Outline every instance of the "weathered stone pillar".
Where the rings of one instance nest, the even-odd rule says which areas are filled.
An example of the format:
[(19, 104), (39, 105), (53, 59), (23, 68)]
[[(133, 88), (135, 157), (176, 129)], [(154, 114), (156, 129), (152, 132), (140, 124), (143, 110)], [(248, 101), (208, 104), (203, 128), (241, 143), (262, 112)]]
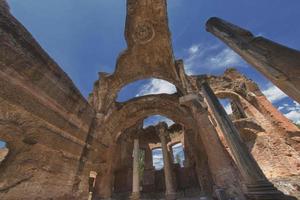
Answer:
[[(198, 130), (197, 133), (203, 143), (204, 148), (207, 153), (208, 164), (214, 183), (214, 187), (226, 189), (226, 193), (232, 198), (238, 197), (239, 199), (243, 200), (245, 199), (240, 182), (239, 175), (236, 170), (236, 166), (235, 166), (233, 161), (229, 154), (223, 145), (219, 137), (217, 132), (209, 119), (208, 115), (207, 106), (204, 102), (204, 99), (198, 94), (190, 94), (180, 98), (180, 104), (190, 108), (191, 114), (194, 118), (197, 124), (195, 125)], [(198, 142), (198, 146), (202, 144), (198, 141), (194, 142)], [(209, 187), (206, 188), (209, 190)]]
[(134, 139), (133, 157), (133, 177), (132, 188), (132, 192), (131, 199), (134, 200), (139, 200), (140, 198), (140, 185), (139, 168), (139, 150), (140, 152), (139, 145), (139, 139), (135, 138), (137, 139)]
[(215, 17), (210, 19), (209, 19), (206, 25), (206, 29), (225, 43), (230, 47), (249, 63), (267, 77), (271, 81), (283, 91), (300, 103), (300, 78), (299, 80), (300, 72), (300, 52), (296, 50), (289, 48), (269, 40), (263, 37), (256, 37), (249, 31), (232, 24), (224, 20)]
[(152, 150), (150, 148), (148, 144), (145, 149), (145, 170), (150, 170), (154, 169), (153, 162)]
[(246, 146), (242, 141), (237, 130), (227, 114), (225, 110), (218, 100), (218, 99), (208, 84), (205, 82), (201, 84), (202, 92), (208, 103), (223, 133), (229, 147), (235, 159), (238, 168), (242, 175), (248, 189), (247, 193), (250, 199), (285, 199), (284, 195), (274, 187), (272, 183), (269, 182), (265, 176), (255, 160), (248, 150)]
[(101, 168), (101, 170), (99, 170), (97, 178), (96, 177), (95, 192), (94, 199), (97, 200), (101, 199), (106, 200), (110, 200), (112, 196), (113, 189), (114, 173), (114, 159), (117, 147), (116, 148), (116, 144), (112, 144), (107, 151), (107, 158), (106, 156), (107, 162), (105, 168)]
[[(185, 139), (186, 146), (188, 147), (187, 157), (191, 157), (192, 156), (195, 163), (195, 169), (197, 174), (198, 182), (199, 183), (201, 188), (201, 192), (204, 194), (211, 194), (213, 191), (213, 182), (210, 170), (209, 171), (209, 166), (206, 152), (204, 149), (202, 141), (194, 132), (193, 130), (189, 129), (188, 129), (184, 131)], [(189, 166), (191, 164), (189, 160), (188, 162)], [(192, 158), (187, 158), (190, 159)]]
[(166, 189), (166, 197), (164, 197), (168, 200), (171, 200), (176, 199), (176, 192), (174, 186), (173, 174), (172, 171), (171, 160), (168, 149), (167, 144), (168, 143), (167, 138), (169, 136), (167, 130), (167, 125), (164, 123), (159, 123), (157, 127), (158, 127), (157, 133), (158, 133), (161, 143), (163, 156), (164, 166), (165, 183)]

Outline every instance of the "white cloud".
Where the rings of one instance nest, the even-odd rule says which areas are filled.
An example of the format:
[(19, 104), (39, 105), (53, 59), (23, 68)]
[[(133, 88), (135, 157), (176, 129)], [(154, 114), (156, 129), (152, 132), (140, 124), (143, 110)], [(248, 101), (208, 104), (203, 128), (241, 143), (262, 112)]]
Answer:
[[(282, 112), (285, 116), (286, 117), (291, 120), (295, 123), (300, 124), (300, 104), (295, 101), (294, 100), (292, 105), (291, 105), (287, 103), (282, 103), (284, 104), (279, 105), (277, 109)], [(275, 103), (286, 98), (288, 98), (288, 96), (278, 88), (272, 84), (269, 84), (269, 87), (265, 90), (262, 91), (263, 93), (267, 98), (267, 99), (273, 103)]]
[(188, 50), (189, 54), (192, 55), (198, 53), (200, 46), (199, 44), (195, 44), (197, 45), (192, 45)]
[(164, 80), (158, 79), (152, 79), (149, 83), (143, 86), (142, 87), (136, 96), (141, 96), (153, 94), (162, 94), (160, 93), (172, 94), (176, 92), (177, 91), (175, 86), (172, 84)]
[(273, 103), (277, 102), (287, 97), (289, 97), (284, 93), (280, 90), (280, 89), (275, 86), (270, 84), (270, 85), (267, 89), (262, 91), (263, 93), (267, 98), (267, 99)]
[(223, 107), (228, 115), (232, 114), (232, 110), (231, 103), (229, 99), (219, 99), (220, 102)]
[(298, 111), (291, 111), (286, 114), (285, 115), (287, 118), (291, 120), (295, 123), (300, 124), (300, 112)]
[(160, 148), (156, 149), (155, 148), (152, 152), (153, 158), (153, 164), (156, 170), (159, 170), (163, 168), (163, 160), (162, 149)]
[(227, 114), (229, 115), (233, 113), (231, 106), (231, 104), (227, 104), (224, 108)]
[(284, 109), (284, 107), (283, 106), (279, 106), (278, 109), (280, 111)]
[(238, 65), (240, 62), (241, 61), (240, 58), (235, 52), (228, 48), (226, 48), (224, 49), (216, 55), (212, 57), (209, 59), (209, 63), (212, 67), (221, 68), (226, 67), (230, 67), (234, 65)]
[(285, 104), (284, 104), (278, 108), (280, 111), (284, 111), (283, 110), (287, 111), (284, 115), (289, 119), (293, 121), (295, 123), (300, 124), (300, 104), (298, 102), (294, 101), (293, 100), (293, 105)]
[(185, 59), (185, 65), (186, 73), (190, 75), (196, 73), (200, 68), (211, 69), (215, 70), (218, 69), (222, 69), (228, 67), (233, 67), (240, 66), (243, 62), (239, 55), (227, 47), (223, 47), (219, 45), (209, 45), (197, 44), (193, 44), (187, 51), (187, 55)]

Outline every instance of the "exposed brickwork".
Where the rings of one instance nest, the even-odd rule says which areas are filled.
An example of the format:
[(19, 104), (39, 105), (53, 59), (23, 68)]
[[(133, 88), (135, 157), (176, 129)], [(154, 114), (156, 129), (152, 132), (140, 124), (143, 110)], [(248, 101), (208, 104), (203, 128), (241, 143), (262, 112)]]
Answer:
[[(262, 171), (280, 190), (290, 195), (299, 196), (299, 185), (296, 180), (300, 175), (300, 135), (299, 129), (274, 108), (262, 93), (256, 84), (234, 69), (228, 69), (222, 76), (189, 76), (185, 74), (182, 60), (174, 60), (167, 15), (166, 0), (141, 1), (127, 0), (127, 13), (125, 31), (127, 49), (118, 57), (114, 74), (101, 73), (88, 100), (84, 98), (67, 75), (39, 45), (30, 34), (10, 13), (6, 1), (0, 0), (0, 140), (6, 141), (9, 152), (3, 161), (5, 150), (0, 150), (0, 199), (14, 200), (19, 199), (55, 199), (59, 200), (74, 199), (87, 199), (89, 191), (93, 192), (94, 199), (106, 199), (126, 193), (127, 197), (131, 196), (132, 182), (132, 160), (133, 139), (140, 139), (139, 147), (145, 150), (145, 173), (143, 183), (143, 192), (161, 194), (165, 188), (163, 172), (154, 171), (152, 160), (151, 149), (160, 145), (161, 141), (165, 139), (165, 157), (164, 162), (172, 161), (171, 146), (180, 141), (183, 145), (186, 159), (183, 168), (171, 163), (169, 177), (172, 191), (177, 189), (180, 198), (193, 191), (199, 196), (200, 192), (209, 196), (224, 194), (227, 198), (246, 199), (247, 193), (244, 188), (249, 186), (241, 167), (241, 157), (235, 156), (239, 153), (244, 153), (242, 158), (255, 158), (252, 163), (258, 163), (257, 171)], [(240, 131), (235, 135), (242, 139), (242, 145), (247, 151), (236, 152), (227, 136), (234, 133), (223, 132), (209, 102), (209, 97), (203, 98), (204, 91), (201, 87), (204, 82), (208, 83), (218, 97), (231, 99), (234, 112), (229, 124), (234, 124), (234, 128)], [(122, 87), (131, 82), (152, 77), (166, 80), (177, 86), (177, 93), (172, 95), (165, 94), (151, 95), (135, 98), (123, 103), (116, 102), (117, 94)], [(174, 125), (165, 129), (165, 138), (157, 134), (158, 126), (142, 129), (142, 122), (146, 117), (157, 114), (163, 115), (175, 121)], [(260, 185), (253, 185), (254, 190), (260, 189)], [(277, 191), (275, 187), (268, 185), (273, 191)], [(255, 177), (249, 179), (256, 181)]]

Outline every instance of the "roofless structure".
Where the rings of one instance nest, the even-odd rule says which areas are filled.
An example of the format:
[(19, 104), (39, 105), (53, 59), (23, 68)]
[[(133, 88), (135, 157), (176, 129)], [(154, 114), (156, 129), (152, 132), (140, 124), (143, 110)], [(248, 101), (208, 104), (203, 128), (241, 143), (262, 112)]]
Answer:
[[(222, 76), (211, 76), (207, 75), (189, 76), (185, 74), (183, 61), (174, 57), (168, 24), (166, 0), (127, 0), (127, 11), (125, 33), (127, 47), (116, 60), (116, 69), (113, 74), (101, 73), (88, 100), (83, 97), (72, 81), (38, 44), (31, 35), (10, 13), (6, 1), (0, 0), (0, 140), (7, 143), (6, 149), (0, 151), (0, 199), (13, 200), (53, 199), (57, 200), (82, 199), (210, 199), (227, 200), (232, 199), (247, 200), (286, 200), (299, 198), (300, 153), (300, 133), (298, 128), (273, 107), (254, 82), (232, 68), (227, 69)], [(217, 18), (211, 18), (207, 24), (207, 29), (226, 43), (279, 87), (296, 100), (300, 100), (299, 67), (299, 52), (262, 38), (255, 38), (250, 32)], [(116, 101), (118, 92), (129, 83), (147, 78), (157, 78), (165, 80), (176, 86), (177, 90), (176, 94), (163, 94), (142, 96), (121, 103)], [(164, 122), (143, 129), (143, 119), (153, 115), (164, 115), (176, 123), (169, 128)], [(152, 152), (158, 149), (162, 152), (163, 169), (154, 168)], [(226, 98), (230, 100), (233, 113), (228, 115), (218, 100)], [(183, 147), (184, 160), (180, 160), (173, 152), (174, 146), (179, 144)]]

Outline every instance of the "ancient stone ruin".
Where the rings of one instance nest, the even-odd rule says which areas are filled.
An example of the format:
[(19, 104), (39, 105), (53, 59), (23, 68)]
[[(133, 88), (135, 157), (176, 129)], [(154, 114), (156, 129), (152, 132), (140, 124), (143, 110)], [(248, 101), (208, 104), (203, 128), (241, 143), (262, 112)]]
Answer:
[[(255, 83), (232, 68), (227, 69), (222, 76), (211, 76), (207, 75), (189, 76), (185, 74), (183, 61), (174, 58), (167, 18), (166, 0), (127, 0), (127, 10), (125, 36), (127, 47), (117, 59), (114, 74), (101, 73), (87, 102), (68, 76), (40, 46), (31, 35), (10, 13), (7, 2), (0, 0), (0, 140), (5, 141), (7, 145), (6, 149), (0, 149), (0, 200), (27, 200), (136, 199), (166, 199), (271, 200), (284, 200), (300, 198), (300, 130), (274, 107), (263, 94)], [(211, 18), (207, 24), (207, 30), (222, 40), (291, 97), (300, 103), (300, 52), (280, 45), (261, 37), (256, 38), (248, 31), (217, 18)], [(153, 77), (165, 80), (175, 85), (178, 93), (141, 96), (122, 103), (116, 101), (117, 94), (124, 86), (134, 81)], [(156, 114), (165, 116), (177, 123), (169, 127), (164, 122), (143, 129), (143, 119)], [(163, 169), (156, 170), (153, 165), (152, 151), (160, 147), (163, 157)], [(180, 143), (184, 147), (184, 161), (176, 163), (171, 147)], [(233, 112), (228, 116), (218, 99), (229, 98)], [(143, 173), (140, 173), (140, 157), (143, 151)]]

